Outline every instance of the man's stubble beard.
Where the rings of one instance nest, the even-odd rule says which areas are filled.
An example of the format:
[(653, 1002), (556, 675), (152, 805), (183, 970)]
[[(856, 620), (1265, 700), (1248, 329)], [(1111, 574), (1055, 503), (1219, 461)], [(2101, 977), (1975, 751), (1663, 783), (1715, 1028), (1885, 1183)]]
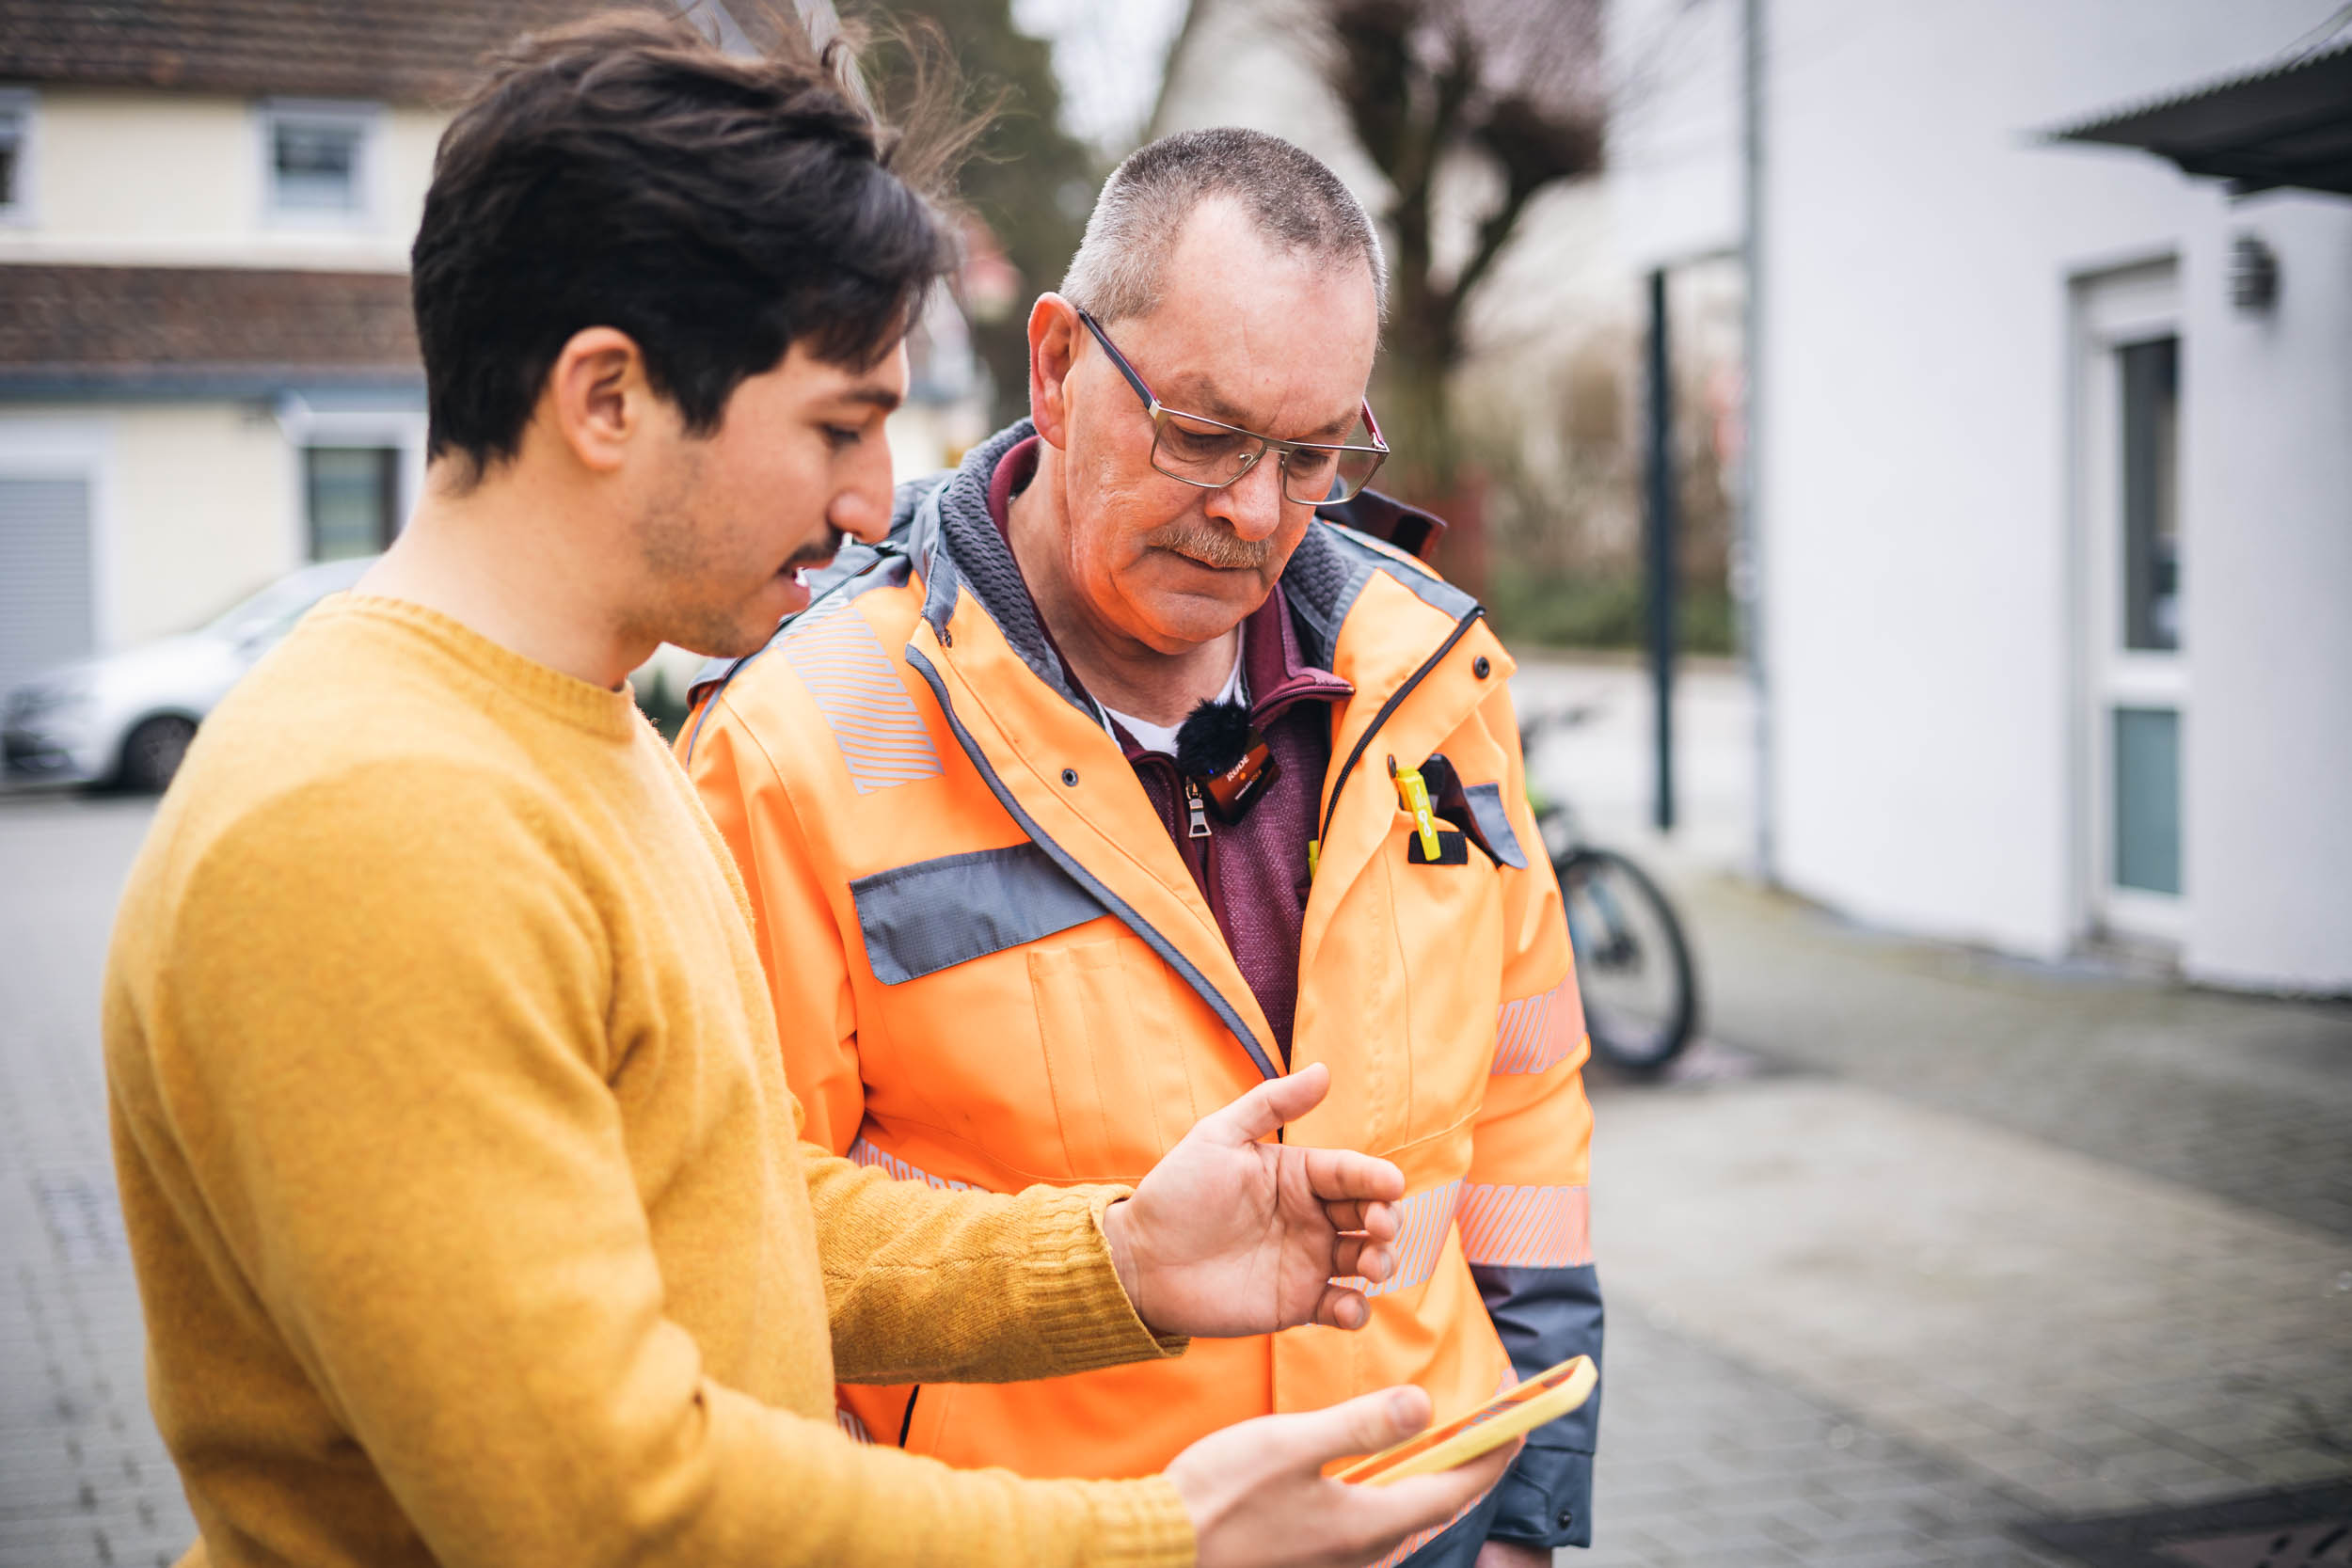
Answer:
[(681, 447), (676, 467), (632, 530), (646, 595), (634, 609), (628, 630), (635, 639), (667, 642), (711, 657), (737, 657), (756, 650), (773, 630), (771, 626), (746, 626), (740, 605), (721, 603), (728, 563), (725, 550), (694, 522), (704, 468), (702, 454), (690, 443)]

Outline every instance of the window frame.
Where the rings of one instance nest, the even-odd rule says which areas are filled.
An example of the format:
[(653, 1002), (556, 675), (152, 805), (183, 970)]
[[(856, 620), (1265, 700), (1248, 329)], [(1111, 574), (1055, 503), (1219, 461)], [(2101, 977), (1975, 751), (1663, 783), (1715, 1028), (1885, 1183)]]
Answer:
[(39, 91), (28, 87), (0, 87), (0, 117), (16, 119), (17, 125), (13, 199), (0, 200), (0, 227), (19, 228), (34, 226), (37, 221), (36, 157), (39, 135)]
[[(255, 119), (262, 223), (265, 228), (302, 230), (367, 230), (378, 227), (384, 118), (382, 105), (365, 100), (265, 99), (257, 105)], [(352, 204), (344, 208), (290, 206), (281, 203), (276, 154), (278, 128), (292, 121), (353, 131), (356, 137), (352, 168)]]

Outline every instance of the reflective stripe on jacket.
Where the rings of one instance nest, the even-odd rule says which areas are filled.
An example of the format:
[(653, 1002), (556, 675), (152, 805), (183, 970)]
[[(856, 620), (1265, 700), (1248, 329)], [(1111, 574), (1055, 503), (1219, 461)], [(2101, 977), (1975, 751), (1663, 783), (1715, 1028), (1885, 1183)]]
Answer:
[[(1140, 1178), (1199, 1118), (1281, 1069), (1270, 1030), (1209, 909), (1118, 745), (1065, 675), (985, 504), (988, 477), (1026, 421), (978, 447), (952, 477), (904, 485), (890, 544), (846, 550), (814, 604), (762, 650), (702, 684), (679, 750), (744, 874), (807, 1137), (906, 1179), (990, 1188)], [(842, 1389), (843, 1409), (863, 1432), (962, 1465), (1052, 1476), (1144, 1475), (1212, 1429), (1269, 1412), (1311, 1409), (1394, 1382), (1421, 1383), (1449, 1413), (1570, 1354), (1599, 1353), (1600, 1315), (1585, 1218), (1590, 1114), (1581, 1082), (1585, 1038), (1557, 887), (1527, 808), (1504, 652), (1471, 599), (1386, 546), (1318, 519), (1291, 560), (1282, 582), (1309, 656), (1355, 688), (1335, 708), (1318, 859), (1304, 917), (1292, 1062), (1330, 1065), (1330, 1098), (1285, 1132), (1291, 1142), (1367, 1149), (1398, 1163), (1407, 1179), (1396, 1275), (1375, 1291), (1369, 1327), (1195, 1343), (1184, 1358), (1031, 1385)], [(1546, 1545), (1586, 1543), (1595, 1407), (1539, 1433), (1488, 1507), (1487, 1533)], [(1390, 762), (1454, 779), (1446, 852), (1426, 864)]]

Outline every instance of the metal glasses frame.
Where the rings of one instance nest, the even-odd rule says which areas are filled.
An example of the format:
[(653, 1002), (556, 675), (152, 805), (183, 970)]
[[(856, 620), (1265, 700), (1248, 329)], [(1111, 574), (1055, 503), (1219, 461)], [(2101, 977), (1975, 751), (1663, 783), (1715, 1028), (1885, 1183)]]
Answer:
[[(1310, 499), (1290, 495), (1287, 487), (1290, 472), (1287, 461), (1283, 462), (1283, 497), (1299, 504), (1319, 505), (1348, 501), (1365, 488), (1391, 453), (1367, 400), (1359, 411), (1375, 445), (1366, 447), (1350, 444), (1288, 441), (1267, 436), (1224, 421), (1163, 404), (1089, 312), (1078, 307), (1078, 316), (1145, 405), (1154, 430), (1152, 467), (1166, 476), (1205, 490), (1226, 488), (1249, 474), (1270, 450), (1286, 460), (1290, 453), (1299, 451), (1331, 454), (1352, 452), (1371, 455), (1373, 462), (1363, 478), (1339, 495), (1327, 495)], [(1237, 435), (1258, 444), (1229, 479), (1208, 482), (1173, 471), (1161, 464), (1160, 440), (1171, 417)], [(1345, 483), (1338, 477), (1335, 458), (1334, 484)]]

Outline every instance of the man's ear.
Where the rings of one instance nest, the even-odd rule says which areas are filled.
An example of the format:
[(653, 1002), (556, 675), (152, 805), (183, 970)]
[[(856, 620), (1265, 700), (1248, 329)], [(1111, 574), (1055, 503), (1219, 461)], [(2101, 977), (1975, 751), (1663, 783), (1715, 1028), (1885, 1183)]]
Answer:
[(1037, 298), (1026, 325), (1029, 346), (1029, 387), (1032, 419), (1042, 440), (1058, 449), (1065, 448), (1068, 424), (1067, 383), (1075, 356), (1078, 336), (1083, 330), (1074, 306), (1058, 294), (1049, 292)]
[(630, 337), (613, 328), (597, 325), (576, 332), (562, 347), (543, 388), (539, 416), (581, 466), (597, 474), (617, 470), (632, 439), (641, 439), (656, 401), (640, 348)]

